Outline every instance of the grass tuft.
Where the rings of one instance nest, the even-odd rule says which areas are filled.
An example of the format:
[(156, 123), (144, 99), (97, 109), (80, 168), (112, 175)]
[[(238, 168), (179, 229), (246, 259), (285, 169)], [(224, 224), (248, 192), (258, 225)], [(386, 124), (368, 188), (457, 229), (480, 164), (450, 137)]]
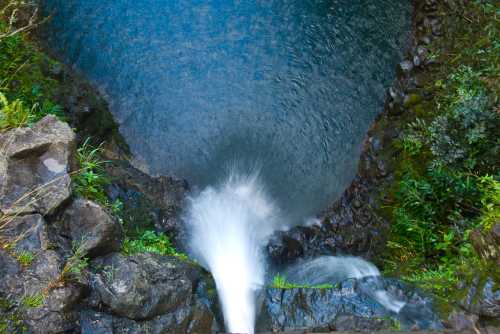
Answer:
[(297, 288), (312, 289), (331, 289), (335, 287), (333, 284), (319, 284), (315, 285), (303, 284), (298, 284), (290, 282), (287, 280), (286, 276), (279, 274), (277, 274), (277, 275), (273, 277), (273, 282), (272, 280), (271, 288), (282, 289), (293, 289)]

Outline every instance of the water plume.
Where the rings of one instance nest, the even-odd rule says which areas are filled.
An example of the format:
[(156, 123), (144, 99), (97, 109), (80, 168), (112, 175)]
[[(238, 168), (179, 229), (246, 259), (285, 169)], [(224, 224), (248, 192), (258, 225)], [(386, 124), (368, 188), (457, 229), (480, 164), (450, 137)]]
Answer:
[(187, 222), (190, 229), (190, 245), (194, 256), (205, 266), (210, 270), (215, 280), (224, 315), (227, 331), (234, 333), (253, 333), (255, 320), (255, 303), (256, 293), (265, 284), (265, 263), (262, 252), (263, 247), (278, 225), (277, 210), (273, 203), (267, 196), (264, 189), (258, 180), (258, 175), (243, 176), (232, 173), (226, 181), (217, 186), (207, 188), (197, 195), (189, 199)]

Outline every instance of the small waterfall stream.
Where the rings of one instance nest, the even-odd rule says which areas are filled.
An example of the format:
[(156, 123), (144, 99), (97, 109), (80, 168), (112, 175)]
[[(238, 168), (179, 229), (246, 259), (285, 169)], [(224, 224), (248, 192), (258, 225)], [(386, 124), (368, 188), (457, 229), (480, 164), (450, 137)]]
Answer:
[(278, 226), (277, 210), (266, 194), (256, 175), (244, 176), (232, 173), (227, 180), (217, 187), (208, 187), (196, 196), (191, 198), (186, 219), (190, 232), (190, 245), (193, 253), (211, 272), (215, 280), (225, 319), (227, 330), (233, 333), (253, 333), (255, 318), (255, 299), (257, 291), (265, 284), (265, 260), (262, 253), (262, 249), (271, 234)]
[[(233, 172), (224, 182), (217, 186), (207, 188), (189, 199), (189, 205), (185, 219), (190, 233), (190, 248), (193, 254), (213, 275), (222, 307), (227, 330), (232, 333), (254, 333), (257, 293), (266, 285), (266, 260), (263, 255), (263, 249), (272, 233), (281, 228), (286, 227), (279, 215), (279, 210), (268, 196), (257, 174), (246, 176)], [(341, 257), (325, 256), (297, 264), (289, 269), (287, 275), (295, 282), (306, 284), (316, 284), (336, 282), (348, 278), (374, 277), (376, 284), (366, 288), (366, 293), (371, 296), (387, 309), (397, 313), (404, 307), (405, 303), (389, 295), (377, 282), (380, 272), (373, 264), (356, 257)]]

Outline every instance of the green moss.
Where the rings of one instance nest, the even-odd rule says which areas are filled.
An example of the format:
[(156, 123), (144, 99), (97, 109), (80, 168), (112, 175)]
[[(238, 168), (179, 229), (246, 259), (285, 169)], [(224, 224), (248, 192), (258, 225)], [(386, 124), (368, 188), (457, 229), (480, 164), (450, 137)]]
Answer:
[(272, 288), (281, 289), (293, 289), (297, 288), (312, 289), (331, 289), (335, 287), (333, 284), (319, 284), (315, 285), (305, 284), (298, 284), (290, 282), (287, 280), (286, 276), (281, 275), (277, 274), (273, 279), (272, 283), (270, 287)]

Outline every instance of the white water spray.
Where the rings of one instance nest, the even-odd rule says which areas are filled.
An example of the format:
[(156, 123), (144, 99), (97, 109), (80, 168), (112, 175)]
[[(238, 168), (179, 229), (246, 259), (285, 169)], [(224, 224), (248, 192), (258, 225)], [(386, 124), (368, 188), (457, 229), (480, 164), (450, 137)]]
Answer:
[(264, 285), (265, 273), (265, 262), (263, 258), (262, 249), (270, 236), (278, 226), (277, 210), (267, 197), (256, 176), (244, 177), (232, 174), (226, 182), (217, 187), (209, 187), (195, 197), (189, 199), (189, 207), (187, 221), (191, 231), (191, 247), (194, 254), (211, 272), (216, 283), (219, 296), (222, 305), (227, 331), (234, 333), (253, 333), (255, 320), (255, 304), (256, 292)]

